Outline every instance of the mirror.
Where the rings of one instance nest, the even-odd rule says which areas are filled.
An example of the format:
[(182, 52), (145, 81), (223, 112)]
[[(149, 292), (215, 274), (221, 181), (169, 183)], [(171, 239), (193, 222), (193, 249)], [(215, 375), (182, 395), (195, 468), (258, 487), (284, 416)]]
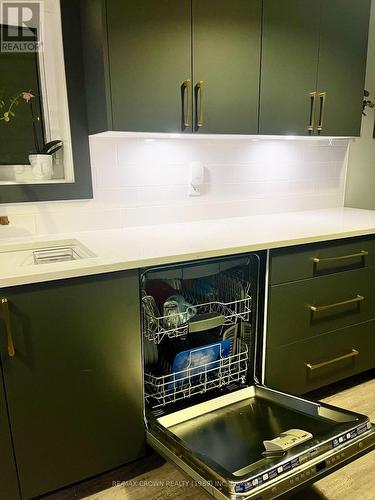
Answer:
[[(1, 38), (0, 57), (0, 202), (85, 198), (92, 197), (86, 117), (85, 97), (79, 15), (76, 2), (72, 0), (65, 0), (61, 3), (57, 0), (45, 0), (28, 3), (14, 1), (1, 3), (0, 16), (0, 34)], [(74, 136), (72, 130), (78, 130)]]
[[(45, 121), (43, 115), (38, 57), (36, 52), (23, 53), (13, 52), (0, 52), (0, 59), (1, 74), (0, 85), (0, 165), (20, 165), (29, 163), (29, 155), (40, 151), (41, 145), (45, 144)], [(18, 29), (3, 25), (0, 29), (14, 39), (18, 39)], [(25, 29), (21, 29), (22, 37), (26, 36)], [(0, 176), (6, 178), (6, 171)], [(36, 42), (36, 34), (32, 34)]]

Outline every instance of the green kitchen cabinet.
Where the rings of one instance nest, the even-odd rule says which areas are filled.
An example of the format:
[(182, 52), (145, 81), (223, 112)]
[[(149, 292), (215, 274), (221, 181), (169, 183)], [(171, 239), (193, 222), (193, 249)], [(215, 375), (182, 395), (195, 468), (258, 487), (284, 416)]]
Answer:
[(364, 323), (345, 328), (323, 335), (281, 347), (269, 348), (266, 355), (265, 380), (266, 385), (274, 389), (293, 394), (300, 395), (368, 370), (375, 368), (375, 349), (374, 345), (375, 321), (369, 321)]
[(5, 500), (19, 500), (20, 498), (17, 474), (9, 425), (4, 389), (0, 369), (0, 454), (1, 474), (0, 499)]
[(371, 0), (322, 0), (322, 8), (318, 74), (317, 86), (318, 92), (324, 94), (319, 97), (319, 105), (316, 109), (319, 113), (318, 122), (322, 122), (322, 129), (319, 135), (330, 136), (360, 136), (362, 113), (362, 105), (364, 92), (368, 35)]
[(235, 0), (231, 2), (224, 0), (143, 0), (139, 2), (108, 0), (81, 0), (81, 10), (89, 121), (91, 134), (105, 130), (182, 133), (186, 132), (248, 134), (258, 133), (258, 126), (262, 0)]
[(369, 235), (275, 249), (270, 251), (269, 266), (269, 283), (267, 293), (266, 338), (264, 383), (273, 388), (295, 394), (302, 394), (375, 367), (375, 345), (373, 341), (375, 325), (375, 293), (373, 284), (375, 279), (375, 238)]
[(312, 122), (313, 102), (316, 85), (319, 47), (320, 1), (302, 0), (263, 0), (263, 22), (262, 67), (260, 94), (260, 111), (259, 134), (276, 134), (309, 135), (309, 126)]
[(375, 266), (375, 240), (373, 236), (363, 236), (355, 238), (349, 238), (295, 246), (271, 250), (270, 255), (270, 284), (273, 285), (323, 276), (340, 272), (371, 267)]
[(191, 103), (191, 69), (190, 49), (191, 35), (191, 10), (190, 0), (142, 0), (142, 2), (107, 0), (108, 51), (111, 85), (113, 130), (169, 132), (187, 130), (191, 131), (191, 112), (188, 108)]
[(333, 274), (316, 278), (271, 286), (269, 296), (268, 337), (270, 345), (274, 347), (285, 345), (329, 332), (337, 329), (375, 319), (375, 292), (374, 288), (375, 276), (375, 267), (371, 267)]
[(313, 2), (306, 0), (264, 0), (262, 68), (260, 99), (260, 120), (259, 133), (264, 134), (319, 135), (338, 136), (358, 136), (360, 132), (366, 61), (370, 6), (370, 0), (361, 0), (357, 3), (350, 0), (321, 0)]
[(191, 0), (144, 0), (138, 2), (111, 0), (81, 0), (80, 4), (86, 76), (88, 116), (90, 134), (108, 130), (146, 132), (192, 132), (192, 99), (193, 85), (191, 79)]
[(204, 133), (256, 134), (258, 130), (258, 113), (260, 66), (261, 28), (261, 18), (262, 4), (261, 0), (237, 0), (229, 2), (225, 0), (193, 0), (192, 20), (193, 34), (192, 42), (193, 52), (194, 106), (194, 130)]
[(15, 356), (9, 356), (4, 333), (1, 354), (7, 404), (22, 497), (31, 498), (95, 475), (141, 457), (144, 453), (144, 437), (140, 324), (138, 272), (129, 271), (4, 289), (0, 293), (9, 301), (9, 331), (4, 320), (0, 324), (0, 331), (12, 336), (15, 348)]

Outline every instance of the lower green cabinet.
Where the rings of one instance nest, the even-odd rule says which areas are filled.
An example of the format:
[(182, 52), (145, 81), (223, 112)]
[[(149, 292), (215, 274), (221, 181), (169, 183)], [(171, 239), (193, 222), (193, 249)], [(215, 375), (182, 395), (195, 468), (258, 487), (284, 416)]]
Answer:
[[(1, 295), (8, 299), (11, 331), (15, 347), (15, 357), (9, 357), (6, 346), (6, 336), (2, 334), (2, 365), (10, 423), (22, 497), (31, 498), (97, 474), (138, 458), (144, 454), (144, 436), (139, 299), (138, 273), (130, 271), (91, 277), (79, 278), (25, 286), (2, 290)], [(0, 333), (5, 330), (6, 324), (0, 321)]]
[(372, 267), (322, 276), (317, 278), (272, 286), (269, 295), (268, 336), (268, 342), (273, 348), (299, 341), (352, 325), (361, 323), (375, 318), (375, 291), (374, 287), (375, 275), (375, 267)]
[(267, 386), (271, 388), (296, 395), (300, 395), (354, 375), (367, 370), (375, 368), (375, 349), (374, 345), (375, 321), (368, 322), (338, 330), (324, 335), (276, 348), (270, 347), (267, 351), (265, 381)]
[(0, 497), (1, 500), (19, 500), (20, 496), (16, 469), (8, 418), (5, 395), (0, 370), (0, 454), (1, 474)]

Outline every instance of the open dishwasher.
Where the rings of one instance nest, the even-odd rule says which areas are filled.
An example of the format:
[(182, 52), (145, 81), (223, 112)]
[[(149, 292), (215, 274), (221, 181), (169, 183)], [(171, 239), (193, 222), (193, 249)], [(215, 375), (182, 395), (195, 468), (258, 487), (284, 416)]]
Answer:
[(271, 499), (286, 495), (330, 473), (375, 447), (375, 430), (366, 416), (279, 392), (260, 384), (257, 377), (262, 361), (262, 322), (264, 303), (264, 255), (260, 253), (221, 259), (216, 259), (144, 270), (141, 276), (145, 414), (148, 443), (160, 454), (181, 468), (216, 498)]

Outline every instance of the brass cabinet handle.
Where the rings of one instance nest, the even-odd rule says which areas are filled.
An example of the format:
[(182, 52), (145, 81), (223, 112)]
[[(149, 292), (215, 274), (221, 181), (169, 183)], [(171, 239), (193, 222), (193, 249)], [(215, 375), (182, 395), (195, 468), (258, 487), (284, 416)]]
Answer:
[(319, 132), (323, 130), (324, 119), (326, 100), (327, 94), (326, 92), (322, 92), (320, 93), (319, 94), (320, 104), (319, 123), (317, 130)]
[(361, 295), (358, 295), (354, 298), (350, 299), (332, 304), (320, 306), (314, 306), (310, 305), (309, 308), (312, 312), (317, 313), (327, 310), (331, 309), (345, 305), (357, 303), (361, 302), (365, 300), (365, 297)]
[(319, 264), (317, 263), (332, 262), (330, 261), (345, 260), (360, 257), (364, 257), (369, 255), (368, 251), (363, 250), (359, 252), (352, 254), (341, 256), (332, 257), (324, 258), (320, 258), (316, 257), (312, 258), (313, 262)]
[[(204, 87), (204, 81), (199, 81), (196, 86), (196, 90), (197, 110), (197, 127), (203, 127), (204, 123), (203, 116), (203, 107)], [(199, 101), (199, 106), (198, 104)]]
[(306, 363), (306, 367), (311, 371), (333, 364), (334, 364), (340, 361), (352, 358), (359, 355), (359, 351), (356, 349), (352, 349), (351, 352), (341, 356), (332, 359), (324, 362), (314, 364)]
[(9, 357), (14, 357), (15, 355), (15, 350), (12, 335), (9, 307), (8, 299), (3, 297), (0, 301), (6, 330), (7, 338), (7, 345), (8, 353)]
[(190, 79), (183, 81), (183, 84), (184, 94), (186, 94), (186, 100), (184, 95), (183, 111), (184, 115), (183, 120), (184, 118), (184, 127), (188, 127), (190, 126), (191, 116), (191, 81)]
[(308, 95), (310, 95), (310, 120), (308, 128), (309, 133), (314, 131), (315, 123), (315, 114), (316, 102), (317, 92), (312, 92)]

